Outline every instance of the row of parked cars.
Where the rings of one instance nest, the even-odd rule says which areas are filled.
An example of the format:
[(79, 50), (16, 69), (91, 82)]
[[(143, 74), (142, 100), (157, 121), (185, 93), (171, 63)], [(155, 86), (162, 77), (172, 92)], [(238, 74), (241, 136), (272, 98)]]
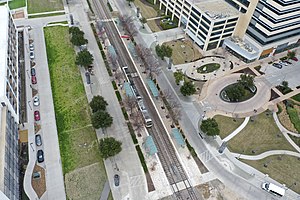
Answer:
[(293, 64), (291, 62), (286, 60), (287, 61), (280, 61), (277, 63), (275, 63), (271, 64), (275, 67), (280, 69), (284, 66), (288, 66), (289, 64)]
[[(31, 82), (33, 85), (37, 84), (36, 71), (35, 67), (31, 67), (30, 74), (31, 72)], [(34, 49), (34, 44), (32, 41), (29, 45), (29, 51), (30, 49), (29, 56), (32, 62), (35, 58)], [(44, 153), (42, 149), (39, 149), (37, 152), (37, 161), (40, 163), (44, 162)], [(40, 134), (36, 134), (35, 137), (35, 143), (37, 147), (43, 146), (42, 145), (42, 138)], [(40, 101), (38, 96), (35, 96), (33, 99), (33, 103), (34, 107), (38, 107), (40, 105)], [(40, 112), (37, 110), (35, 110), (34, 113), (34, 118), (35, 122), (41, 121), (40, 120)]]

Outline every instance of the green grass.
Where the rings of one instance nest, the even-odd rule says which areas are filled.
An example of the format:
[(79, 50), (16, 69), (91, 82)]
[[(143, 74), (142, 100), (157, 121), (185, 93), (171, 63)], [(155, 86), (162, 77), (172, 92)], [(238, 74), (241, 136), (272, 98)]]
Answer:
[(63, 5), (62, 0), (28, 0), (27, 3), (28, 5), (27, 9), (29, 14), (35, 13), (39, 13), (46, 12), (55, 11), (64, 10), (64, 9)]
[(243, 123), (244, 119), (240, 118), (234, 119), (234, 118), (218, 115), (217, 115), (213, 117), (217, 122), (220, 130), (220, 134), (219, 134), (222, 139), (223, 139), (233, 132), (235, 130)]
[[(272, 115), (266, 115), (266, 111), (256, 116), (252, 123), (251, 119), (244, 129), (229, 141), (228, 146), (231, 152), (239, 153), (249, 155), (256, 155), (271, 150), (287, 150), (294, 151), (296, 150), (292, 147), (281, 133), (274, 121)], [(254, 149), (255, 153), (252, 152)]]
[[(95, 132), (91, 126), (90, 111), (83, 85), (79, 70), (75, 63), (75, 52), (69, 40), (68, 27), (56, 26), (58, 27), (48, 27), (44, 28), (47, 52), (51, 82), (56, 118), (56, 122), (63, 168), (64, 174), (69, 172), (77, 168), (85, 166), (97, 162), (102, 162), (98, 149), (97, 140)], [(85, 149), (82, 146), (85, 143), (90, 147)]]
[(30, 18), (38, 18), (47, 17), (54, 16), (63, 15), (66, 13), (64, 12), (60, 12), (56, 13), (52, 13), (46, 14), (35, 15), (27, 16)]
[(26, 1), (24, 0), (11, 0), (13, 1), (9, 1), (9, 8), (13, 10), (13, 9), (22, 8), (20, 7), (25, 7), (26, 5)]
[(214, 71), (219, 69), (220, 68), (220, 64), (216, 63), (210, 63), (206, 64), (201, 66), (202, 67), (197, 68), (197, 72), (202, 74), (214, 72)]
[(292, 98), (292, 99), (299, 102), (300, 104), (300, 93), (296, 95), (290, 98)]
[(48, 25), (55, 24), (68, 24), (68, 22), (66, 21), (60, 21), (56, 22), (52, 22), (48, 23)]
[[(247, 164), (257, 169), (262, 172), (262, 173), (267, 174), (273, 179), (274, 179), (282, 184), (284, 184), (290, 189), (298, 193), (300, 193), (300, 186), (299, 188), (300, 180), (300, 172), (299, 174), (300, 163), (298, 158), (293, 156), (283, 155), (278, 155), (274, 156), (270, 156), (260, 160), (255, 161), (245, 160), (240, 159)], [(267, 164), (267, 167), (264, 167), (264, 164)], [(294, 185), (295, 181), (298, 184)]]
[(134, 3), (136, 7), (139, 7), (142, 15), (144, 17), (147, 19), (156, 17), (157, 15), (157, 11), (151, 6), (145, 4), (139, 0), (136, 0), (132, 3)]
[(296, 109), (289, 106), (288, 108), (287, 106), (287, 112), (291, 121), (293, 124), (296, 130), (300, 133), (300, 122), (299, 115)]

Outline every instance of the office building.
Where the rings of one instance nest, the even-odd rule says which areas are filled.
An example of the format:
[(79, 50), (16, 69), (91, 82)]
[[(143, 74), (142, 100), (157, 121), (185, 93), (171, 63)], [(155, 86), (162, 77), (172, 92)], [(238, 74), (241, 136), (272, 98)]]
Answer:
[(0, 189), (10, 200), (19, 199), (19, 181), (18, 158), (19, 160), (18, 151), (18, 133), (19, 111), (19, 94), (18, 60), (18, 49), (17, 30), (7, 6), (0, 6), (0, 79), (0, 129)]

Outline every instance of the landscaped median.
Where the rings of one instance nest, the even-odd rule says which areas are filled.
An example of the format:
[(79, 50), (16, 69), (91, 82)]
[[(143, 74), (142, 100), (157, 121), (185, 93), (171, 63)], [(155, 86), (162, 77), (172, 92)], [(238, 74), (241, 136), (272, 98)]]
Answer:
[(104, 184), (107, 179), (105, 170), (99, 150), (99, 146), (95, 132), (91, 124), (90, 111), (83, 85), (79, 69), (75, 64), (75, 52), (69, 38), (69, 27), (54, 26), (44, 28), (48, 61), (53, 97), (60, 150), (67, 195), (68, 199), (98, 199), (102, 191)]

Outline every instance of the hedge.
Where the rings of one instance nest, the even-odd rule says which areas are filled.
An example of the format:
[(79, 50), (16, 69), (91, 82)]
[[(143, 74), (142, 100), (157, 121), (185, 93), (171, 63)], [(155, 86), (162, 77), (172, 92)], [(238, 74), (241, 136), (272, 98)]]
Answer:
[(125, 107), (121, 107), (125, 120), (129, 120), (128, 115), (126, 111)]
[(115, 81), (112, 81), (112, 83), (114, 90), (117, 90), (117, 88), (118, 90), (117, 85)]
[(120, 91), (115, 91), (115, 93), (119, 102), (123, 101), (122, 100), (122, 98), (119, 92)]
[(140, 159), (140, 161), (142, 165), (144, 172), (147, 173), (148, 171), (147, 165), (146, 165), (144, 156), (141, 150), (139, 145), (136, 146), (136, 150), (138, 153), (138, 155)]
[(134, 144), (138, 144), (138, 141), (134, 132), (134, 130), (131, 123), (129, 122), (127, 122), (127, 125), (131, 136)]

